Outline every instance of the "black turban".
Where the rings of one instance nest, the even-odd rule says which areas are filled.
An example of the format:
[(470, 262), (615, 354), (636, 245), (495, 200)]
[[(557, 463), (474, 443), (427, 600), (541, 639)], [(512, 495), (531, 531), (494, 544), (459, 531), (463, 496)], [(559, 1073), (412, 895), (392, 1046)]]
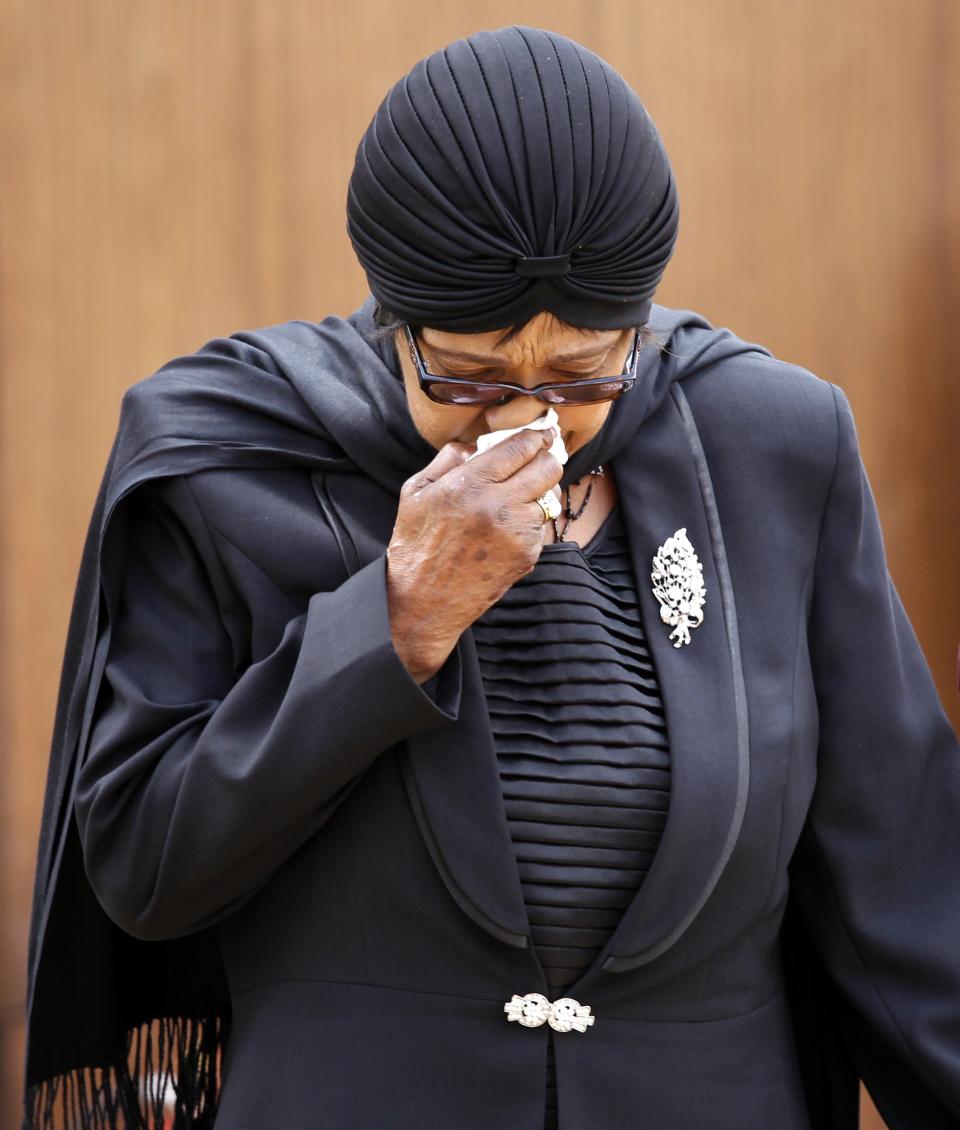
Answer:
[(617, 72), (595, 54), (561, 35), (524, 27), (510, 27), (458, 41), (423, 60), (388, 92), (358, 147), (348, 195), (348, 231), (375, 297), (384, 307), (407, 322), (457, 332), (480, 332), (520, 325), (544, 310), (579, 328), (610, 329), (644, 324), (677, 235), (678, 206), (670, 165), (655, 126), (636, 95)]

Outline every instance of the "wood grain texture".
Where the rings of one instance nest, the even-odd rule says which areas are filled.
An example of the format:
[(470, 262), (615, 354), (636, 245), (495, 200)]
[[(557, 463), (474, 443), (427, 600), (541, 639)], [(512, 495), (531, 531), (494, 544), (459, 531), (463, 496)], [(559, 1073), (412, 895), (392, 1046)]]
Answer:
[(676, 0), (650, 9), (631, 0), (429, 3), (183, 0), (148, 6), (110, 0), (0, 0), (0, 739), (0, 898), (1, 1125), (16, 1125), (27, 923), (40, 807), (64, 636), (83, 537), (125, 389), (168, 359), (236, 329), (350, 311), (366, 289), (344, 232), (344, 193), (357, 141), (387, 87), (421, 56), (464, 33), (513, 21), (551, 27), (593, 46), (623, 72), (652, 111), (673, 158), (682, 201), (681, 238), (659, 300), (694, 309), (843, 386), (853, 402), (887, 537), (891, 569), (955, 720), (954, 667), (960, 621), (960, 479), (952, 464), (960, 407), (956, 313), (960, 306), (960, 158), (955, 120), (960, 98), (960, 7), (952, 0), (782, 0)]

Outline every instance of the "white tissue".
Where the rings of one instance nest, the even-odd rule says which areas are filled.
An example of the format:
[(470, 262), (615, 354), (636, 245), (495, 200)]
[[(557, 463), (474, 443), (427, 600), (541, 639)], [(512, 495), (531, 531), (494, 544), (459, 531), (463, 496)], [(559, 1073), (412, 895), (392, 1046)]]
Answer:
[(517, 428), (499, 430), (479, 436), (476, 441), (477, 451), (468, 457), (467, 461), (488, 450), (493, 446), (512, 435), (526, 429), (540, 430), (553, 426), (556, 430), (556, 435), (549, 450), (559, 461), (563, 465), (567, 462), (568, 456), (561, 435), (556, 411), (551, 406), (543, 416), (529, 423)]

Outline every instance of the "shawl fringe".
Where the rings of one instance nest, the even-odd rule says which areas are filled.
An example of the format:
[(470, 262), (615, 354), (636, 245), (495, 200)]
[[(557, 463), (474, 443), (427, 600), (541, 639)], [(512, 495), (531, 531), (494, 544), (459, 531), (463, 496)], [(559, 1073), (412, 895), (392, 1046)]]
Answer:
[(125, 1055), (107, 1066), (82, 1066), (27, 1087), (22, 1130), (208, 1130), (213, 1126), (220, 1098), (222, 1061), (228, 1030), (228, 1019), (218, 1016), (210, 1018), (168, 1017), (147, 1021), (127, 1031)]

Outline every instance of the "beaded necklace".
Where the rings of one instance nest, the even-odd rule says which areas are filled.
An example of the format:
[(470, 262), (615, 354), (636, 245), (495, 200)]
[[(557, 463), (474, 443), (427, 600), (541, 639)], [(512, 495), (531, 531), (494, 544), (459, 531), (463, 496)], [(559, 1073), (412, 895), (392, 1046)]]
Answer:
[(576, 521), (584, 512), (589, 502), (596, 477), (604, 477), (604, 469), (602, 464), (588, 472), (591, 477), (584, 497), (578, 509), (574, 513), (570, 500), (570, 491), (568, 486), (565, 492), (565, 497), (562, 501), (563, 509), (560, 516), (565, 516), (566, 520), (562, 532), (559, 530), (557, 517), (552, 520), (556, 541), (565, 541), (572, 523)]

